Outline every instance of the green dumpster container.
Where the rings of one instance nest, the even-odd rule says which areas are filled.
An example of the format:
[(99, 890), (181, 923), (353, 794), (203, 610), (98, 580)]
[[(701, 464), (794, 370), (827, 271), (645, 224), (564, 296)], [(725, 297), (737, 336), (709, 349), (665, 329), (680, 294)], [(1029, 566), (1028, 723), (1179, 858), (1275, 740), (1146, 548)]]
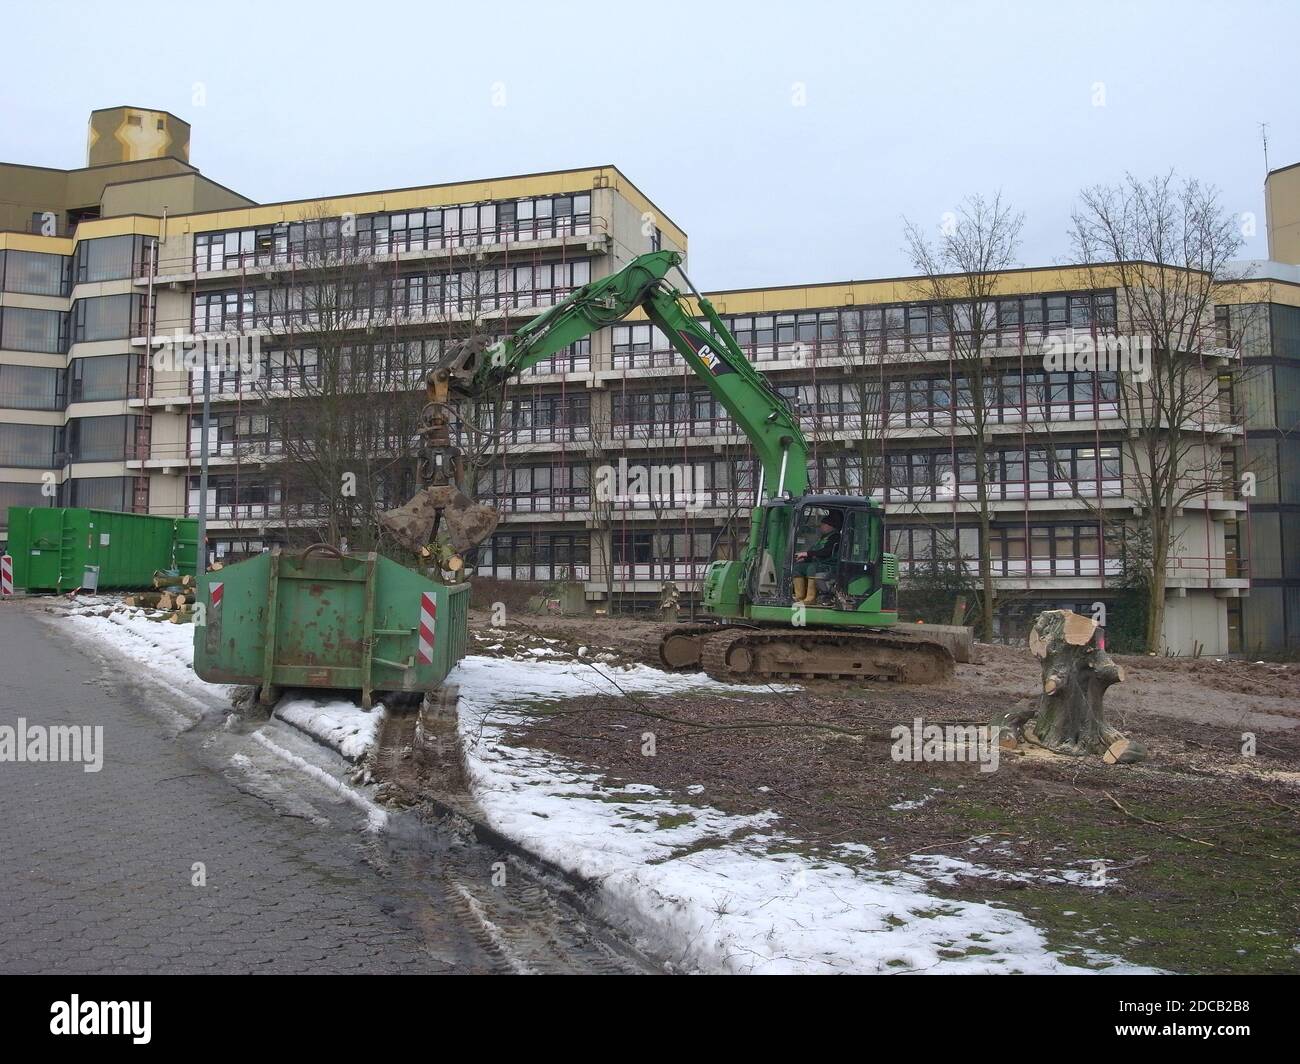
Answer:
[[(15, 586), (30, 591), (68, 592), (84, 585), (87, 567), (98, 567), (98, 590), (149, 588), (156, 571), (181, 567), (181, 572), (195, 573), (195, 545), (197, 524), (194, 520), (93, 509), (46, 507), (9, 507), (8, 552), (13, 556)], [(178, 555), (178, 539), (191, 540), (187, 559), (183, 545)]]
[(269, 552), (200, 576), (195, 621), (194, 671), (207, 682), (260, 685), (264, 702), (273, 702), (280, 688), (322, 688), (360, 691), (363, 706), (370, 707), (374, 691), (417, 692), (436, 688), (467, 651), (469, 584), (444, 586), (375, 553), (343, 554), (324, 544), (297, 553)]

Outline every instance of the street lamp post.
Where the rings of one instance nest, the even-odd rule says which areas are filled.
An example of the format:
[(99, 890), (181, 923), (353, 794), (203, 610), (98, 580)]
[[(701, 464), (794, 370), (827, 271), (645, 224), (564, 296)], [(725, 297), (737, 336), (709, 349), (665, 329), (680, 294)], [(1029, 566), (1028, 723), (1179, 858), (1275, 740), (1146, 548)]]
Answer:
[(197, 536), (197, 561), (196, 578), (206, 571), (208, 562), (207, 547), (207, 515), (209, 458), (210, 396), (210, 378), (208, 346), (206, 340), (202, 342), (203, 364), (203, 396), (201, 422), (200, 463), (200, 483)]

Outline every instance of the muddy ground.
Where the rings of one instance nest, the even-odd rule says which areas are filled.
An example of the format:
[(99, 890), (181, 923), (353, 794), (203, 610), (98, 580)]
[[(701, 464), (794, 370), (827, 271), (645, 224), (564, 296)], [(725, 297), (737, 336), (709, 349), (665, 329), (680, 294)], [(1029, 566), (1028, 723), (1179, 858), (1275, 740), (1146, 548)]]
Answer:
[[(1006, 904), (1029, 915), (1073, 963), (1091, 964), (1093, 950), (1168, 970), (1188, 972), (1299, 972), (1300, 963), (1300, 667), (1250, 662), (1121, 657), (1127, 680), (1107, 693), (1108, 719), (1151, 751), (1147, 762), (1109, 767), (1099, 760), (1004, 754), (995, 772), (971, 764), (899, 762), (891, 758), (892, 728), (901, 723), (989, 722), (997, 711), (1029, 701), (1039, 686), (1038, 664), (1024, 648), (980, 645), (980, 664), (959, 666), (952, 681), (922, 688), (883, 683), (804, 683), (794, 692), (758, 685), (747, 691), (676, 696), (573, 699), (534, 718), (516, 738), (605, 772), (612, 783), (652, 783), (688, 805), (708, 805), (738, 814), (773, 809), (782, 817), (775, 829), (813, 855), (852, 842), (871, 847), (878, 867), (944, 871), (933, 887), (941, 895)], [(628, 618), (572, 619), (518, 615), (499, 628), (477, 611), (470, 621), (479, 652), (521, 657), (536, 648), (581, 659), (596, 669), (638, 661), (657, 665), (657, 636), (667, 626)], [(646, 731), (655, 733), (654, 757), (642, 754)], [(1246, 734), (1254, 735), (1255, 755), (1242, 755)], [(946, 866), (941, 857), (961, 859), (967, 866)]]

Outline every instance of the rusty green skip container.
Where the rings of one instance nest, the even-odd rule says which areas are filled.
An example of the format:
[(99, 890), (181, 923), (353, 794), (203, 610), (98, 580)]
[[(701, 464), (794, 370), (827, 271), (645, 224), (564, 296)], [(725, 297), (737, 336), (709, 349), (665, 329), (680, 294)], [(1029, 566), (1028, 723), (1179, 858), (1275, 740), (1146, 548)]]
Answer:
[(8, 552), (13, 558), (15, 586), (30, 591), (66, 592), (84, 586), (87, 566), (98, 566), (98, 590), (149, 588), (156, 572), (180, 567), (182, 573), (195, 574), (197, 524), (196, 520), (94, 509), (50, 507), (9, 507)]
[(200, 576), (194, 631), (194, 671), (207, 682), (259, 685), (263, 702), (273, 702), (282, 688), (319, 688), (360, 691), (362, 705), (369, 709), (375, 691), (415, 692), (435, 689), (467, 651), (469, 584), (444, 586), (375, 553), (343, 554), (323, 543), (294, 554), (275, 550)]

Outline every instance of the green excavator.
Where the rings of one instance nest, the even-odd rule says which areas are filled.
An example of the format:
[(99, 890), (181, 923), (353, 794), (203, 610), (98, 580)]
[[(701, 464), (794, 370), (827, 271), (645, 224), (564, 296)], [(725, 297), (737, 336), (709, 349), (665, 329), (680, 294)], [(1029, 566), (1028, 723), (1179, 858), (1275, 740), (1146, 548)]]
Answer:
[[(458, 568), (460, 554), (484, 541), (497, 525), (498, 513), (463, 492), (463, 455), (451, 431), (470, 406), (500, 392), (503, 384), (539, 361), (640, 309), (654, 323), (748, 438), (758, 458), (759, 480), (746, 544), (740, 559), (712, 561), (707, 568), (700, 602), (706, 622), (675, 627), (662, 636), (658, 656), (671, 669), (701, 668), (719, 680), (757, 680), (781, 677), (830, 678), (872, 677), (922, 683), (944, 679), (954, 671), (954, 653), (944, 641), (898, 628), (898, 563), (885, 546), (884, 510), (878, 502), (862, 496), (808, 493), (809, 447), (798, 421), (783, 399), (752, 366), (714, 308), (681, 273), (705, 320), (697, 321), (684, 294), (665, 280), (674, 269), (681, 271), (682, 255), (668, 250), (638, 256), (615, 274), (590, 283), (495, 344), (476, 337), (451, 349), (427, 377), (427, 401), (421, 419), (420, 477), (426, 485), (408, 505), (383, 515), (383, 524), (403, 546), (426, 553), (438, 534), (451, 552), (450, 568)], [(836, 530), (824, 543), (815, 568), (802, 565), (818, 525)]]

